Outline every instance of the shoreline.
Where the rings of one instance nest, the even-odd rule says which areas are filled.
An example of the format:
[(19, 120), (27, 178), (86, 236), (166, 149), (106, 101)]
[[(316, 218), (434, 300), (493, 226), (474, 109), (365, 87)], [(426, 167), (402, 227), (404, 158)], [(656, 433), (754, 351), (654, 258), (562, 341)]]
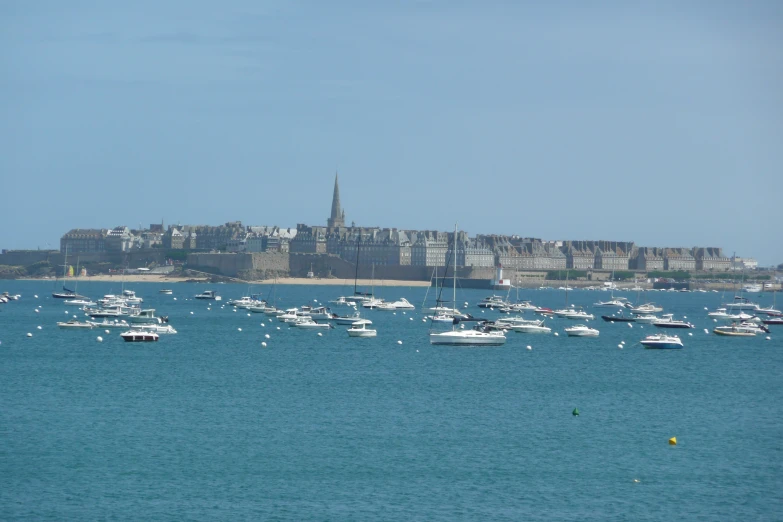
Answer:
[[(210, 283), (210, 278), (188, 277), (172, 277), (157, 274), (141, 275), (137, 274), (127, 275), (105, 275), (101, 274), (87, 277), (71, 277), (64, 280), (66, 284), (76, 282), (82, 283), (89, 282), (112, 282), (116, 281), (130, 283), (155, 283), (164, 285), (186, 283)], [(277, 280), (271, 279), (251, 281), (232, 280), (225, 283), (234, 284), (263, 285), (277, 284), (282, 285), (310, 285), (333, 286), (354, 286), (354, 279), (294, 278), (278, 278)], [(367, 279), (358, 279), (355, 284), (362, 287), (425, 287), (430, 286), (430, 281), (384, 280), (380, 281)], [(55, 281), (55, 279), (27, 278), (15, 279), (21, 281)]]

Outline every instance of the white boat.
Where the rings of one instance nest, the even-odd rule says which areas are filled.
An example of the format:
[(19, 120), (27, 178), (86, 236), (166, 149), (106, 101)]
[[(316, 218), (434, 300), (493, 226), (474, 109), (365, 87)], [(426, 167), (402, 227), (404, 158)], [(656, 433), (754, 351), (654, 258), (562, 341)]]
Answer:
[(709, 318), (727, 321), (742, 321), (751, 319), (753, 316), (740, 311), (736, 313), (729, 313), (726, 308), (720, 308), (714, 312), (710, 312), (707, 314)]
[(273, 317), (287, 313), (283, 310), (280, 310), (273, 306), (268, 306), (264, 308), (263, 312), (266, 316)]
[(130, 328), (130, 324), (124, 320), (116, 320), (110, 321), (105, 318), (102, 322), (98, 322), (90, 321), (90, 324), (97, 328), (104, 328), (102, 329), (111, 328)]
[(756, 324), (743, 322), (745, 323), (735, 324), (724, 326), (717, 326), (712, 332), (718, 335), (742, 337), (751, 337), (770, 332), (767, 328)]
[(634, 318), (636, 323), (651, 324), (662, 319), (652, 314), (646, 314), (644, 315), (638, 315)]
[(128, 317), (131, 313), (128, 308), (120, 306), (114, 306), (110, 307), (96, 309), (87, 309), (86, 312), (90, 317), (95, 318), (111, 318)]
[(759, 309), (758, 304), (752, 302), (745, 298), (740, 296), (735, 296), (733, 302), (725, 304), (725, 308), (729, 311), (755, 311)]
[(596, 329), (581, 324), (566, 328), (564, 329), (568, 336), (579, 337), (598, 337), (600, 332)]
[(309, 313), (311, 318), (315, 320), (327, 320), (332, 319), (333, 315), (330, 309), (322, 306), (320, 307), (314, 307), (310, 309)]
[(123, 340), (127, 342), (157, 342), (159, 338), (157, 333), (137, 329), (121, 333), (120, 335)]
[(287, 323), (290, 322), (294, 322), (301, 319), (305, 317), (310, 317), (308, 311), (304, 311), (297, 308), (286, 309), (284, 313), (277, 316), (278, 321)]
[(133, 330), (140, 330), (149, 332), (153, 332), (160, 335), (176, 334), (178, 333), (171, 325), (167, 324), (142, 324), (138, 325), (134, 325)]
[(676, 320), (673, 318), (673, 314), (664, 314), (659, 320), (652, 323), (654, 327), (655, 326), (661, 328), (695, 328), (691, 323), (684, 321)]
[(744, 292), (749, 293), (760, 293), (764, 290), (761, 284), (747, 284), (742, 287)]
[(214, 291), (210, 290), (205, 290), (205, 291), (193, 297), (196, 299), (203, 300), (212, 300), (219, 301), (223, 299)]
[(519, 333), (536, 334), (546, 334), (551, 333), (551, 329), (543, 324), (543, 320), (538, 324), (518, 324), (511, 327), (514, 331)]
[(262, 301), (258, 304), (246, 307), (245, 309), (253, 313), (263, 313), (267, 310), (267, 306)]
[(415, 306), (411, 304), (408, 300), (404, 298), (400, 298), (399, 300), (392, 302), (387, 302), (377, 308), (380, 310), (404, 310), (415, 309)]
[(663, 308), (653, 303), (646, 303), (630, 309), (631, 312), (635, 314), (652, 314), (662, 312)]
[(382, 299), (376, 298), (373, 297), (365, 300), (361, 303), (362, 307), (369, 309), (374, 309), (378, 308), (386, 302)]
[(560, 317), (573, 320), (593, 320), (595, 315), (587, 313), (583, 310), (577, 309), (571, 309), (570, 311), (564, 314), (556, 314)]
[(92, 329), (96, 327), (90, 322), (81, 322), (75, 319), (72, 319), (66, 322), (57, 322), (57, 326), (62, 329)]
[(136, 314), (128, 317), (131, 323), (158, 324), (165, 322), (164, 319), (155, 315), (155, 309), (145, 309)]
[(123, 294), (122, 298), (127, 304), (132, 305), (138, 305), (143, 303), (143, 299), (137, 296), (133, 290), (123, 290)]
[(321, 323), (317, 322), (311, 318), (307, 317), (309, 318), (305, 318), (289, 323), (289, 326), (296, 328), (305, 329), (329, 329), (333, 328), (331, 324), (325, 322)]
[(366, 320), (360, 320), (353, 323), (351, 327), (346, 331), (350, 337), (376, 337), (378, 332), (374, 329), (368, 328), (370, 322)]
[[(505, 344), (506, 340), (505, 333), (497, 330), (487, 331), (487, 329), (459, 329), (455, 327), (459, 320), (455, 318), (452, 321), (452, 330), (444, 332), (430, 332), (429, 338), (432, 345), (479, 346), (495, 346)], [(454, 255), (453, 298), (452, 302), (456, 303), (456, 272), (457, 250), (456, 246), (457, 228), (455, 223), (454, 242), (452, 248)], [(491, 303), (496, 301), (497, 296), (491, 296), (481, 301), (486, 305), (482, 307), (480, 302), (479, 305), (483, 308), (492, 308)]]
[(607, 301), (600, 301), (592, 305), (598, 307), (612, 307), (625, 308), (629, 307), (629, 303), (627, 298), (621, 297), (617, 297), (611, 299)]
[(683, 348), (682, 342), (678, 336), (674, 336), (663, 334), (653, 334), (655, 335), (650, 335), (641, 340), (640, 342), (645, 348), (666, 349), (679, 349)]
[(74, 306), (89, 307), (97, 306), (97, 303), (86, 299), (71, 299), (63, 301), (64, 305)]
[(510, 303), (505, 307), (500, 309), (501, 312), (517, 312), (534, 311), (538, 308), (536, 306), (528, 301), (523, 301), (515, 303)]
[(352, 314), (345, 316), (333, 316), (332, 319), (336, 324), (341, 325), (351, 325), (360, 320), (362, 320), (360, 313), (357, 311)]
[[(504, 300), (502, 296), (492, 295), (486, 297), (479, 302), (477, 306), (481, 308), (486, 308), (491, 309), (508, 307), (508, 303)], [(456, 296), (453, 297), (456, 299)]]
[(159, 293), (165, 295), (171, 295), (173, 294), (173, 290), (169, 289), (163, 289), (159, 290)]
[(343, 306), (346, 307), (356, 307), (356, 302), (343, 296), (341, 296), (334, 300), (329, 301), (330, 306), (339, 307)]

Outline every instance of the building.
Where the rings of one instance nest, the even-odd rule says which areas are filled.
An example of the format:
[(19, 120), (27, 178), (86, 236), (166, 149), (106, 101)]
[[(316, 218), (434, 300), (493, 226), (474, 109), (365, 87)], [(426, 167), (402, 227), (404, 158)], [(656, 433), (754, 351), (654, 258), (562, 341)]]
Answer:
[(691, 271), (696, 270), (696, 259), (693, 257), (691, 249), (681, 248), (667, 248), (663, 250), (664, 265), (664, 269), (672, 271)]
[(345, 225), (345, 214), (341, 207), (338, 179), (338, 175), (336, 172), (330, 217), (327, 220), (327, 228), (344, 227)]
[(629, 270), (631, 255), (635, 250), (635, 246), (633, 242), (598, 241), (595, 256), (595, 268), (605, 270)]
[(693, 249), (693, 254), (696, 261), (696, 269), (702, 271), (717, 271), (719, 272), (731, 270), (731, 259), (723, 255), (722, 249), (715, 247), (697, 247)]
[(415, 266), (442, 267), (446, 265), (447, 252), (449, 248), (449, 240), (450, 234), (445, 232), (431, 231), (411, 231), (410, 236), (411, 244), (410, 248), (411, 254), (411, 265)]
[(65, 254), (66, 252), (70, 254), (77, 253), (93, 253), (105, 251), (105, 241), (108, 231), (105, 229), (81, 229), (77, 228), (71, 230), (62, 236), (60, 240), (60, 252)]
[(750, 258), (742, 258), (734, 256), (731, 259), (731, 266), (732, 270), (754, 270), (758, 269), (758, 263), (756, 259)]
[(135, 236), (133, 236), (130, 230), (127, 226), (118, 226), (108, 232), (105, 241), (105, 247), (106, 251), (117, 252), (125, 252), (131, 250), (133, 245)]
[(590, 241), (566, 241), (562, 247), (567, 260), (567, 268), (578, 270), (592, 270), (595, 266), (595, 259), (596, 255), (594, 249), (594, 244)]
[(663, 249), (655, 247), (639, 247), (636, 259), (636, 269), (644, 271), (659, 271), (664, 270), (664, 266)]

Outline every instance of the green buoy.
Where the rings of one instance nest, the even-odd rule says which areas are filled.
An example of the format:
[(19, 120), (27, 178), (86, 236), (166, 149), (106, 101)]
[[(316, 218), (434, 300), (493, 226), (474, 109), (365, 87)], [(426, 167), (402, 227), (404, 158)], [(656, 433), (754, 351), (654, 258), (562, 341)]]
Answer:
[(572, 413), (573, 416), (579, 416), (579, 412), (578, 408), (574, 408), (573, 412)]

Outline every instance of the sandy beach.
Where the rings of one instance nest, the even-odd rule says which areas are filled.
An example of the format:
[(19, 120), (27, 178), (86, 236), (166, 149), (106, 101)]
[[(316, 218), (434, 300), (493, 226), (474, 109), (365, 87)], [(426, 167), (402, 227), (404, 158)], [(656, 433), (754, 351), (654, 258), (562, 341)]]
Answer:
[[(173, 277), (157, 274), (100, 275), (75, 278), (66, 278), (67, 282), (77, 281), (82, 282), (105, 282), (122, 281), (136, 283), (155, 283), (163, 285), (199, 281), (208, 282), (210, 278), (190, 277)], [(354, 279), (320, 278), (277, 278), (276, 283), (283, 285), (321, 285), (353, 287)], [(367, 288), (371, 286), (380, 287), (426, 287), (430, 285), (429, 281), (372, 280), (360, 279), (355, 283), (363, 288)], [(272, 284), (276, 281), (272, 279), (253, 281), (245, 281), (237, 279), (230, 281), (241, 284), (267, 285)]]

